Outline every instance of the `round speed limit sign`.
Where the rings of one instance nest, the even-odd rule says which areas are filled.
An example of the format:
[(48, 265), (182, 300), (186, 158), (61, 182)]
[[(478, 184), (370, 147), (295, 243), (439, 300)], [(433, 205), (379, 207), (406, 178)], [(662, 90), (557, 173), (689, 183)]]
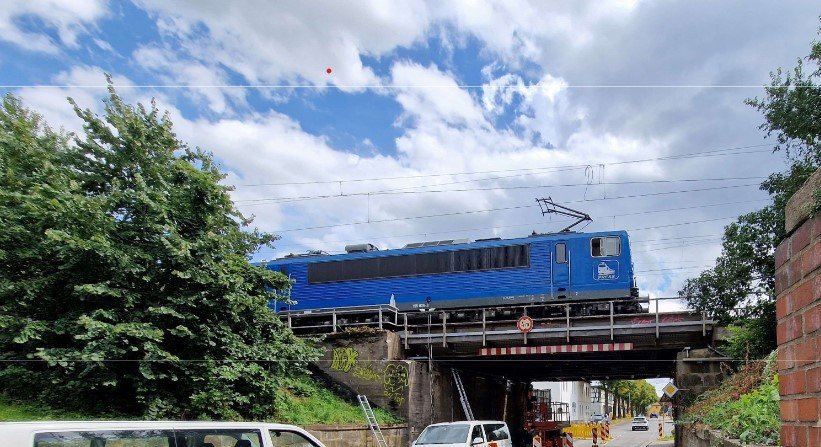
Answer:
[(520, 332), (525, 333), (529, 333), (533, 329), (534, 323), (532, 318), (526, 315), (523, 315), (518, 319), (517, 324), (517, 328)]

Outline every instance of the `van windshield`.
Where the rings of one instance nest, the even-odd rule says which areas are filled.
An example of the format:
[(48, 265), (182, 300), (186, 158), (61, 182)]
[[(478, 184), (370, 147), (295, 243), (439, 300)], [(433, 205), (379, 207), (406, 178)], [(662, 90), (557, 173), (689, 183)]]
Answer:
[(416, 442), (417, 445), (440, 444), (462, 443), (466, 442), (470, 425), (466, 424), (453, 424), (447, 425), (430, 426), (425, 429)]

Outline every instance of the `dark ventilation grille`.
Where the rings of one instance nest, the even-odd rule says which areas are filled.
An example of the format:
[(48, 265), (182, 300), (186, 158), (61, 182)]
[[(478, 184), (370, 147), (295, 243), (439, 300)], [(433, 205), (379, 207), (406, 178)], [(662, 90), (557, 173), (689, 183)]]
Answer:
[(312, 284), (329, 282), (410, 276), (433, 274), (476, 271), (524, 267), (529, 267), (530, 263), (529, 245), (513, 245), (507, 246), (454, 251), (380, 257), (339, 261), (312, 263), (308, 265), (308, 282)]

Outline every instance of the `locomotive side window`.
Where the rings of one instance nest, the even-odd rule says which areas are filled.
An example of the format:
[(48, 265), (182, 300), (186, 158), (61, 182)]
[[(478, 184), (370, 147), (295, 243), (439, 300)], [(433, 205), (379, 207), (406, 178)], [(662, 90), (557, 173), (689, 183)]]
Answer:
[(396, 256), (379, 257), (328, 262), (313, 263), (308, 265), (308, 284), (316, 283), (409, 276), (432, 274), (476, 271), (523, 267), (528, 267), (530, 263), (529, 245), (513, 245), (508, 246)]
[(557, 243), (555, 247), (556, 247), (556, 262), (559, 263), (566, 263), (567, 261), (567, 251), (566, 244), (564, 243)]
[(591, 239), (591, 255), (594, 257), (619, 256), (621, 253), (621, 239), (616, 235), (615, 237), (599, 237)]

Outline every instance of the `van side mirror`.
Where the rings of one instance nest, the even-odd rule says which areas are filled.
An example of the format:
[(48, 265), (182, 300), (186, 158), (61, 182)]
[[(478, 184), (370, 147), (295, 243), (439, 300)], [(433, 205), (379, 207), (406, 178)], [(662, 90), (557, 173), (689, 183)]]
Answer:
[(476, 437), (472, 440), (471, 445), (474, 446), (472, 445), (477, 445), (482, 443), (485, 441), (480, 437)]

